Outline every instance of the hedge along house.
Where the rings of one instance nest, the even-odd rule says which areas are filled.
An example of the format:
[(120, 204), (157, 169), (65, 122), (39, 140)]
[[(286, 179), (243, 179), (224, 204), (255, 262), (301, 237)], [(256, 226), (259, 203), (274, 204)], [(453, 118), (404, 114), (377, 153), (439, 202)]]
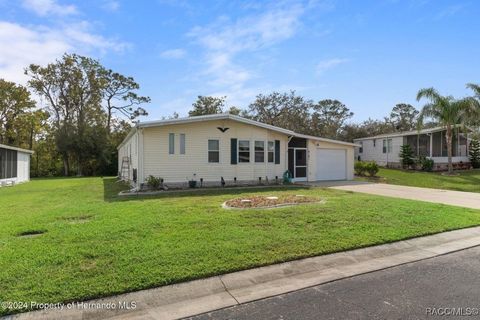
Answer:
[(282, 179), (283, 174), (289, 169), (295, 181), (338, 180), (353, 179), (354, 148), (355, 144), (299, 134), (289, 130), (229, 114), (217, 114), (176, 119), (138, 123), (118, 147), (119, 176), (139, 189), (150, 175), (162, 178), (167, 185), (181, 184), (186, 185), (188, 180), (202, 180), (205, 185), (220, 185), (222, 177), (227, 184), (240, 183), (255, 183)]
[(8, 185), (13, 185), (19, 183), (26, 182), (30, 180), (30, 157), (33, 151), (28, 150), (0, 144), (0, 187)]
[[(355, 156), (357, 160), (373, 161), (382, 166), (400, 168), (401, 164), (400, 153), (402, 145), (410, 145), (415, 157), (426, 157), (434, 160), (434, 169), (439, 170), (446, 169), (448, 162), (448, 154), (446, 140), (446, 129), (442, 127), (436, 127), (428, 129), (380, 135), (370, 137), (355, 139), (354, 142), (361, 145), (355, 149)], [(470, 140), (468, 134), (468, 130), (463, 130), (459, 125), (454, 129), (452, 143), (452, 161), (454, 164), (469, 163), (468, 150)]]

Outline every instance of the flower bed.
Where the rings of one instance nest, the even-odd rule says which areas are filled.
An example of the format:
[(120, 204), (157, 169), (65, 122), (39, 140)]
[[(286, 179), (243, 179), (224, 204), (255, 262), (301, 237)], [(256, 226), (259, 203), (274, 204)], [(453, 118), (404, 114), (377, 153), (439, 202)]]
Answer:
[(306, 203), (319, 202), (320, 200), (316, 198), (303, 196), (304, 195), (284, 195), (279, 197), (273, 196), (254, 196), (238, 198), (226, 201), (223, 205), (224, 208), (236, 208), (240, 209), (255, 208), (271, 208), (283, 206), (287, 206), (301, 204)]

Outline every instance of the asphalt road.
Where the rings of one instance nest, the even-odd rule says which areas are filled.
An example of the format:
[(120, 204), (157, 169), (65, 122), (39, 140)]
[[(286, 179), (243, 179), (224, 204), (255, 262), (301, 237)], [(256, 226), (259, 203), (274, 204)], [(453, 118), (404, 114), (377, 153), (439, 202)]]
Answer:
[(214, 319), (314, 319), (454, 319), (480, 319), (480, 250), (480, 246), (446, 255), (333, 282), (274, 297), (200, 315), (189, 319), (201, 320)]

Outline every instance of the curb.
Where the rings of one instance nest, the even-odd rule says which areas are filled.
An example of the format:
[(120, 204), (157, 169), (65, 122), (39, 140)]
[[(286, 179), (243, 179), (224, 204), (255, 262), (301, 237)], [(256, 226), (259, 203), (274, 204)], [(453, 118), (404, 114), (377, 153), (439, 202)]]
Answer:
[(334, 281), (427, 259), (470, 248), (480, 246), (480, 227), (473, 227), (369, 247), (297, 260), (223, 275), (119, 295), (102, 299), (91, 300), (85, 303), (101, 303), (136, 302), (136, 308), (128, 310), (124, 309), (107, 310), (101, 309), (84, 309), (35, 311), (6, 317), (5, 319), (167, 319), (179, 319), (278, 295)]

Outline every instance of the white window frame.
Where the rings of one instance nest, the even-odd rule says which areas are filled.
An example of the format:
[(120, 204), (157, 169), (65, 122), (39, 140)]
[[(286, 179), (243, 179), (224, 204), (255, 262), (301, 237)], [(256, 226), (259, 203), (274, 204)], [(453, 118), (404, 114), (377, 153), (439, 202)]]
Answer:
[[(246, 139), (238, 139), (237, 148), (237, 163), (240, 164), (248, 164), (252, 162), (251, 159), (251, 141)], [(245, 151), (240, 151), (240, 142), (248, 142), (248, 151), (249, 155), (248, 157), (248, 161), (241, 161), (240, 158), (240, 152), (247, 152)]]
[[(210, 164), (217, 164), (221, 162), (220, 155), (220, 139), (216, 138), (209, 138), (207, 141), (207, 162)], [(218, 161), (210, 161), (210, 152), (217, 152), (218, 154)], [(210, 149), (210, 141), (217, 141), (218, 143), (218, 149), (216, 150)]]
[[(254, 143), (254, 163), (258, 163), (261, 164), (266, 162), (265, 155), (266, 151), (265, 144), (266, 144), (264, 140), (255, 140)], [(258, 151), (256, 150), (256, 146), (257, 142), (261, 142), (263, 145), (263, 151)], [(262, 153), (263, 155), (263, 161), (257, 161), (256, 157), (257, 153)]]
[[(267, 141), (267, 150), (266, 148), (267, 156), (267, 163), (275, 163), (275, 141)], [(272, 154), (272, 161), (269, 160), (269, 155)], [(272, 145), (272, 149), (271, 151), (269, 150), (270, 144)]]

